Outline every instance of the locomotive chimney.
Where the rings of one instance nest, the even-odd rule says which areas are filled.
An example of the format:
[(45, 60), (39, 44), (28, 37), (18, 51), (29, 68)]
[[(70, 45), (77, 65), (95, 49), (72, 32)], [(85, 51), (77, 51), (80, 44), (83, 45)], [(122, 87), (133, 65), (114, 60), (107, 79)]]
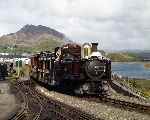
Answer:
[(91, 43), (92, 45), (92, 52), (96, 52), (97, 50), (98, 43)]

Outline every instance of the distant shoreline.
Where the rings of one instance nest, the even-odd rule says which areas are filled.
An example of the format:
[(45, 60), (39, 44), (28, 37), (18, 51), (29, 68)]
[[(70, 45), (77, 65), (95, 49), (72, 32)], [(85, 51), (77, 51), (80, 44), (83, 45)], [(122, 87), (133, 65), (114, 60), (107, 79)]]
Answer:
[[(120, 75), (116, 73), (114, 74), (117, 75), (118, 78), (124, 80), (150, 80), (150, 77), (149, 79), (147, 78), (137, 78), (125, 76)], [(118, 77), (121, 76), (121, 78)]]
[(145, 63), (144, 66), (146, 69), (150, 69), (150, 63)]
[(144, 64), (145, 65), (146, 64), (150, 65), (150, 62), (145, 62), (141, 61), (143, 62), (139, 61), (141, 62), (112, 62), (112, 74), (116, 74), (116, 75), (121, 77), (125, 79), (141, 80), (150, 80), (150, 74), (149, 76), (150, 72), (150, 68), (145, 68)]
[(107, 56), (109, 58), (114, 62), (150, 62), (150, 58), (148, 57), (150, 53), (148, 55), (144, 53), (134, 53), (130, 52), (132, 53), (128, 52), (121, 52), (119, 53), (108, 53)]

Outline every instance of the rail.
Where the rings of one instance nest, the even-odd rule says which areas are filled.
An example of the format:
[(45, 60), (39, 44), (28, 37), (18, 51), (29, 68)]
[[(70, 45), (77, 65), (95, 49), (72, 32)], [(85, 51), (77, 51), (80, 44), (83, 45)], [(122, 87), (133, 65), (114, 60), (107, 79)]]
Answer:
[(150, 105), (139, 104), (137, 103), (127, 101), (116, 99), (109, 97), (94, 97), (90, 96), (92, 97), (85, 97), (83, 98), (83, 97), (79, 99), (84, 99), (84, 100), (91, 101), (99, 103), (102, 103), (115, 106), (120, 108), (120, 107), (125, 109), (132, 110), (146, 114), (149, 114), (150, 116)]
[[(37, 113), (33, 119), (33, 120), (37, 120), (42, 118), (42, 114), (45, 114), (42, 112), (45, 112), (50, 115), (53, 115), (54, 119), (61, 120), (59, 119), (64, 120), (101, 120), (97, 118), (94, 117), (96, 116), (87, 113), (77, 108), (75, 108), (59, 101), (53, 99), (45, 96), (40, 93), (34, 89), (34, 88), (30, 86), (30, 81), (29, 83), (27, 82), (19, 82), (18, 84), (21, 88), (22, 90), (23, 88), (23, 91), (28, 93), (28, 97), (29, 96), (37, 100), (41, 109), (39, 109), (41, 110), (35, 113)], [(30, 107), (30, 104), (29, 105)]]
[(25, 118), (26, 111), (28, 108), (28, 103), (26, 102), (27, 100), (27, 96), (21, 91), (20, 91), (18, 87), (15, 87), (19, 92), (22, 97), (23, 97), (23, 101), (24, 101), (21, 107), (21, 110), (17, 112), (19, 113), (14, 114), (11, 118), (8, 119), (10, 120), (22, 120), (23, 118), (24, 116)]

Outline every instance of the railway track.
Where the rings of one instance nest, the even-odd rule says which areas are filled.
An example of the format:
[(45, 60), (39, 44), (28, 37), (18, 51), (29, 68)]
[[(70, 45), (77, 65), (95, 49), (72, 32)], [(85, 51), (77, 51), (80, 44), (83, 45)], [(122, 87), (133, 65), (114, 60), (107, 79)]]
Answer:
[[(37, 96), (42, 100), (40, 101), (45, 101), (44, 103), (46, 104), (48, 109), (47, 110), (48, 112), (53, 113), (57, 120), (100, 120), (102, 119), (95, 118), (95, 116), (82, 111), (83, 110), (78, 109), (66, 104), (61, 102), (57, 100), (52, 99), (43, 95), (40, 93), (39, 93), (34, 89), (36, 96)], [(31, 89), (33, 89), (32, 87)]]
[(86, 96), (82, 97), (77, 97), (76, 95), (76, 98), (83, 100), (96, 102), (97, 103), (102, 103), (113, 106), (123, 109), (131, 111), (135, 111), (146, 114), (150, 115), (150, 105), (146, 104), (142, 104), (128, 101), (117, 99), (105, 96), (95, 96), (97, 97), (93, 96), (85, 97)]
[(19, 111), (10, 118), (8, 119), (11, 120), (23, 120), (25, 117), (26, 111), (28, 108), (28, 103), (25, 101), (27, 101), (27, 97), (22, 91), (21, 92), (17, 86), (16, 88), (19, 92), (21, 97), (22, 97), (24, 102), (21, 107), (21, 110)]
[[(30, 111), (28, 115), (31, 114), (32, 118), (32, 120), (39, 120), (40, 118), (41, 113), (42, 115), (43, 106), (42, 105), (42, 101), (38, 98), (39, 97), (35, 95), (34, 91), (31, 90), (29, 86), (24, 84), (24, 82), (21, 82), (17, 85), (19, 85), (20, 88), (21, 86), (22, 91), (23, 91), (27, 94), (28, 98), (28, 102), (27, 100), (28, 104), (28, 110)], [(33, 107), (34, 104), (34, 109)], [(30, 83), (29, 84), (30, 86)]]
[(78, 98), (83, 100), (92, 101), (98, 103), (103, 103), (109, 105), (115, 106), (116, 107), (125, 109), (139, 112), (150, 115), (150, 105), (139, 104), (137, 103), (127, 101), (116, 99), (109, 97), (95, 97), (89, 96), (91, 97), (78, 97)]
[[(37, 111), (31, 110), (35, 112), (34, 116), (32, 116), (33, 120), (42, 120), (42, 119), (44, 115), (42, 114), (48, 115), (48, 118), (54, 118), (54, 120), (102, 120), (94, 117), (96, 116), (94, 116), (82, 111), (82, 110), (73, 107), (61, 102), (57, 100), (55, 100), (42, 94), (35, 90), (32, 86), (30, 82), (21, 82), (17, 84), (21, 87), (22, 91), (28, 94), (28, 96), (30, 96), (31, 101), (28, 101), (28, 107), (30, 108), (31, 103), (35, 102), (39, 102), (38, 103), (34, 105), (38, 105), (39, 107), (38, 109), (36, 108)], [(98, 103), (102, 103), (125, 109), (132, 110), (144, 113), (150, 115), (150, 106), (141, 104), (134, 103), (126, 101), (115, 99), (107, 97), (88, 97), (84, 98), (78, 97), (79, 99), (97, 102)], [(20, 118), (24, 116), (23, 114), (19, 114)], [(21, 119), (11, 119), (14, 120), (23, 120)], [(31, 98), (32, 96), (33, 100)], [(26, 107), (23, 108), (25, 108), (27, 109)], [(25, 99), (27, 99), (26, 97)], [(22, 113), (24, 113), (23, 111)], [(32, 106), (31, 107), (32, 109)]]
[(132, 102), (125, 101), (111, 98), (103, 98), (101, 99), (102, 101), (107, 103), (107, 102), (111, 104), (115, 105), (119, 107), (121, 107), (125, 109), (134, 110), (140, 112), (145, 113), (150, 115), (150, 106), (149, 105), (145, 105)]
[[(21, 110), (16, 113), (15, 115), (8, 119), (11, 120), (31, 120), (29, 119), (34, 120), (39, 120), (40, 115), (42, 111), (42, 107), (39, 101), (34, 95), (34, 93), (26, 86), (25, 88), (25, 84), (22, 82), (21, 84), (21, 82), (18, 84), (16, 84), (15, 88), (18, 90), (21, 96), (19, 97), (23, 97), (23, 101), (24, 101), (21, 107)], [(39, 105), (40, 106), (40, 110), (38, 111), (32, 111), (30, 107), (33, 103), (33, 102), (35, 103), (35, 100), (37, 104), (35, 105)], [(33, 97), (33, 99), (29, 99), (32, 97)]]
[(90, 96), (92, 97), (85, 97), (84, 98), (82, 97), (83, 98), (79, 97), (76, 98), (89, 101), (93, 101), (98, 103), (102, 103), (110, 105), (121, 108), (122, 109), (126, 109), (130, 111), (136, 111), (146, 114), (150, 115), (150, 107), (149, 105), (139, 104), (132, 102), (122, 100), (106, 97), (94, 97)]
[(49, 102), (49, 107), (52, 108), (53, 112), (57, 114), (60, 118), (64, 118), (64, 120), (99, 120), (94, 117), (94, 116), (82, 111), (79, 109), (72, 107), (68, 105), (55, 100), (50, 99), (52, 100), (47, 99), (48, 104)]
[[(29, 97), (30, 95), (30, 100), (32, 98), (31, 97), (37, 99), (39, 104), (40, 104), (40, 109), (41, 107), (40, 111), (34, 111), (34, 112), (39, 113), (34, 116), (33, 120), (39, 120), (45, 118), (41, 116), (45, 116), (42, 114), (48, 114), (50, 119), (50, 117), (55, 120), (100, 120), (102, 119), (95, 118), (95, 116), (82, 111), (81, 110), (68, 105), (59, 101), (52, 99), (41, 94), (36, 91), (32, 86), (30, 82), (26, 81), (27, 82), (20, 82), (17, 84), (24, 92), (28, 94)], [(29, 100), (28, 106), (31, 110), (32, 106), (29, 105), (30, 101)], [(31, 100), (32, 104), (35, 103), (33, 102), (35, 101)], [(35, 108), (36, 110), (38, 109), (36, 108)], [(33, 113), (33, 109), (32, 111)]]

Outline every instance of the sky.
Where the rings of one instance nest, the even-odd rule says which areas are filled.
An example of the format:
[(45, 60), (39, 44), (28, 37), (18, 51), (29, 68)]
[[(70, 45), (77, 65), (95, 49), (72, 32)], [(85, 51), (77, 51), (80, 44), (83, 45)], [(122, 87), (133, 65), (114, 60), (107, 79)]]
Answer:
[(150, 50), (150, 0), (0, 0), (0, 35), (11, 33), (13, 33), (17, 31), (25, 25), (27, 24), (40, 25), (44, 25), (55, 29), (63, 33), (71, 39), (76, 42), (82, 43), (87, 42), (99, 42), (99, 48), (111, 50), (135, 49)]

